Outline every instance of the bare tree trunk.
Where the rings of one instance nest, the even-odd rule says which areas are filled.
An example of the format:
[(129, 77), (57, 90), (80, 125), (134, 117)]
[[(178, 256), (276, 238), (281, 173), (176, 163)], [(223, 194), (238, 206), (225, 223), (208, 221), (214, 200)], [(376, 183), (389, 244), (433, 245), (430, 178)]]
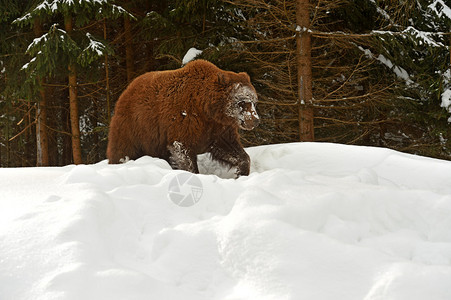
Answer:
[(134, 74), (133, 49), (132, 41), (133, 41), (131, 26), (131, 22), (130, 19), (126, 16), (124, 16), (124, 21), (125, 39), (126, 61), (127, 82), (129, 83), (132, 81)]
[(59, 139), (62, 141), (62, 154), (60, 160), (60, 165), (66, 165), (72, 163), (73, 152), (72, 145), (72, 139), (71, 135), (65, 134), (65, 132), (69, 133), (71, 130), (70, 113), (68, 109), (66, 109), (68, 104), (68, 99), (61, 97), (60, 102), (61, 124), (62, 125)]
[[(105, 55), (105, 65), (106, 89), (106, 96), (107, 116), (107, 123), (109, 126), (111, 119), (111, 106), (110, 93), (109, 74), (109, 61), (108, 63), (109, 58), (107, 52)], [(104, 40), (107, 40), (106, 20), (104, 20), (103, 28), (104, 32)]]
[(90, 152), (87, 159), (87, 163), (93, 163), (97, 162), (101, 160), (101, 154), (99, 150), (100, 149), (99, 144), (99, 132), (97, 129), (99, 121), (99, 108), (98, 104), (94, 101), (93, 102), (93, 107), (89, 117), (92, 125), (94, 126), (94, 129), (91, 134), (92, 136), (92, 143)]
[[(78, 110), (77, 87), (77, 79), (76, 68), (74, 63), (69, 63), (68, 69), (69, 71), (69, 75), (68, 79), (69, 85), (69, 96), (71, 127), (72, 139), (72, 143), (73, 159), (75, 164), (82, 164), (81, 147), (80, 137), (79, 116)], [(73, 29), (72, 18), (71, 16), (65, 16), (65, 27), (66, 31), (69, 36), (71, 35)]]
[[(42, 81), (41, 82), (40, 98), (37, 103), (36, 116), (36, 166), (48, 166), (49, 164), (48, 138), (47, 123), (47, 101), (45, 89), (43, 86), (44, 80), (42, 79), (37, 79)], [(34, 22), (34, 29), (35, 37), (40, 37), (42, 34), (42, 24), (37, 18)]]
[(53, 129), (58, 129), (58, 126), (63, 126), (61, 123), (63, 116), (59, 111), (63, 111), (59, 108), (60, 104), (60, 97), (58, 97), (54, 87), (46, 87), (47, 115), (53, 118), (47, 118), (47, 127), (48, 147), (49, 165), (56, 166), (60, 165), (60, 158), (62, 153), (61, 149), (61, 141), (62, 140), (58, 139), (59, 133)]
[[(11, 155), (10, 138), (11, 134), (10, 121), (6, 122), (6, 139), (5, 137), (6, 145), (6, 160), (5, 167), (9, 167), (11, 162)], [(7, 110), (5, 113), (8, 117), (10, 114), (9, 108), (7, 105)]]
[(296, 7), (297, 35), (296, 34), (297, 56), (297, 69), (298, 93), (298, 108), (299, 114), (298, 118), (299, 124), (299, 135), (300, 141), (314, 141), (314, 119), (312, 97), (312, 78), (311, 55), (311, 34), (309, 30), (310, 24), (310, 17), (309, 0), (297, 0)]
[(49, 157), (49, 145), (48, 130), (47, 125), (48, 127), (47, 118), (47, 99), (46, 92), (43, 88), (40, 92), (41, 98), (37, 105), (36, 118), (37, 118), (36, 129), (37, 151), (37, 166), (50, 166)]

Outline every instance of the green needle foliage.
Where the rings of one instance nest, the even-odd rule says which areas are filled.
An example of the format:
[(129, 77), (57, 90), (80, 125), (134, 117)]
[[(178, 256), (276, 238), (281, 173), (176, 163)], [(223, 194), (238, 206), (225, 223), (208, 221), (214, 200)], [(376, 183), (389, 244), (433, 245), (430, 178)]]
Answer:
[[(257, 129), (243, 134), (243, 144), (248, 145), (299, 141), (299, 120), (296, 35), (303, 29), (296, 26), (296, 0), (249, 0), (231, 1), (209, 0), (0, 0), (0, 166), (34, 166), (37, 162), (36, 154), (40, 150), (38, 124), (47, 130), (49, 165), (73, 164), (72, 132), (70, 94), (77, 99), (78, 119), (82, 162), (91, 163), (104, 159), (109, 120), (114, 110), (114, 103), (132, 78), (149, 71), (180, 68), (186, 52), (193, 47), (203, 51), (199, 58), (208, 59), (223, 69), (249, 72), (261, 100), (258, 109), (263, 121)], [(450, 58), (451, 32), (451, 12), (449, 2), (442, 0), (323, 0), (310, 2), (311, 36), (312, 47), (311, 52), (315, 138), (320, 141), (387, 147), (412, 153), (447, 159), (451, 159), (451, 62)], [(67, 20), (71, 20), (72, 30), (66, 30)], [(45, 118), (38, 117), (41, 110), (46, 111)], [(73, 76), (70, 90), (68, 78)]]

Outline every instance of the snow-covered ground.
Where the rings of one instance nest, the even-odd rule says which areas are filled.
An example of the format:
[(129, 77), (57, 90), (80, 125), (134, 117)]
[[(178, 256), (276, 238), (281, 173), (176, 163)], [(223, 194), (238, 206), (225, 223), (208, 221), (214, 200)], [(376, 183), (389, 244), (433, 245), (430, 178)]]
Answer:
[[(180, 171), (173, 171), (165, 161), (146, 157), (120, 165), (108, 165), (105, 160), (97, 164), (48, 168), (0, 169), (0, 300), (65, 299), (84, 300), (141, 299), (178, 300), (251, 299), (404, 300), (451, 300), (451, 162), (404, 154), (387, 149), (314, 143), (296, 143), (247, 148), (252, 160), (251, 176), (236, 179), (223, 179), (214, 175), (193, 175)], [(201, 156), (200, 161), (202, 173), (215, 173), (225, 177), (229, 174), (205, 157)], [(183, 197), (184, 207), (173, 203)]]

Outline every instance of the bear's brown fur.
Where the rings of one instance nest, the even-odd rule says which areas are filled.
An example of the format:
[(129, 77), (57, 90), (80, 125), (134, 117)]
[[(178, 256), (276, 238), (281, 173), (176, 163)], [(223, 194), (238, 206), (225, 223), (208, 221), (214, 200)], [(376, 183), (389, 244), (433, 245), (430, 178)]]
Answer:
[(249, 130), (256, 126), (259, 121), (255, 108), (258, 97), (247, 73), (236, 73), (222, 70), (205, 60), (196, 60), (177, 70), (150, 72), (142, 75), (133, 80), (118, 100), (110, 126), (107, 154), (110, 163), (118, 163), (126, 157), (133, 159), (146, 155), (163, 158), (169, 162), (173, 168), (198, 173), (197, 155), (209, 151), (213, 158), (231, 167), (237, 167), (237, 176), (249, 174), (250, 161), (239, 140), (238, 128)]

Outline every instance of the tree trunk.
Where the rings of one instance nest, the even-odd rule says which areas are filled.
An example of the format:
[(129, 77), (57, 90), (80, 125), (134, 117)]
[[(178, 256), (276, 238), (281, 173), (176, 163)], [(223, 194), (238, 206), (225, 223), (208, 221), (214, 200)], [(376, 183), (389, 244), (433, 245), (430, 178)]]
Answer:
[(55, 91), (55, 87), (46, 87), (46, 96), (47, 106), (46, 110), (47, 112), (47, 116), (52, 116), (52, 118), (47, 118), (47, 127), (48, 147), (49, 165), (54, 166), (58, 166), (60, 162), (60, 158), (62, 150), (61, 145), (61, 140), (58, 139), (59, 133), (52, 129), (57, 129), (61, 124), (62, 114), (58, 111), (63, 111), (60, 107), (60, 103), (61, 99)]
[[(108, 126), (109, 126), (111, 119), (111, 107), (110, 92), (109, 73), (109, 58), (107, 52), (105, 55), (105, 67), (106, 87), (105, 85), (106, 92), (106, 96), (107, 116), (107, 122)], [(106, 20), (104, 20), (103, 28), (104, 32), (104, 40), (107, 40), (107, 35)]]
[[(44, 80), (38, 78), (41, 82), (40, 98), (37, 103), (36, 116), (36, 166), (48, 166), (49, 164), (48, 139), (47, 122), (47, 101), (46, 94), (45, 90), (43, 86)], [(42, 36), (42, 24), (37, 18), (34, 22), (34, 33), (36, 38)]]
[[(77, 87), (77, 81), (76, 68), (74, 63), (70, 62), (68, 66), (69, 74), (68, 80), (69, 86), (69, 98), (70, 114), (71, 128), (72, 140), (73, 162), (76, 164), (82, 164), (81, 147), (80, 137), (79, 116), (78, 110)], [(68, 35), (70, 36), (72, 32), (73, 27), (72, 20), (72, 16), (65, 16), (65, 28)]]
[(61, 125), (61, 132), (58, 137), (62, 142), (62, 154), (60, 158), (60, 165), (67, 165), (72, 163), (73, 152), (72, 145), (72, 139), (71, 135), (64, 133), (70, 133), (71, 131), (70, 113), (68, 109), (66, 109), (68, 106), (68, 99), (61, 97), (60, 101)]
[(90, 119), (92, 126), (93, 124), (94, 129), (91, 133), (92, 139), (92, 143), (91, 147), (90, 154), (87, 159), (87, 163), (95, 163), (101, 160), (100, 154), (101, 156), (101, 154), (99, 150), (100, 149), (99, 144), (99, 132), (97, 129), (99, 122), (99, 112), (98, 105), (94, 100), (92, 110), (90, 114)]
[[(10, 165), (11, 155), (10, 150), (11, 152), (10, 141), (10, 121), (6, 122), (6, 135), (5, 139), (6, 149), (6, 161), (4, 166), (7, 167), (11, 166)], [(9, 107), (7, 104), (7, 109), (5, 113), (8, 117), (10, 114)]]
[(36, 125), (36, 133), (37, 157), (36, 166), (49, 166), (49, 156), (47, 124), (47, 114), (46, 95), (45, 90), (41, 90), (40, 93), (41, 98), (37, 104), (36, 116), (37, 120)]
[(132, 80), (134, 76), (134, 70), (133, 51), (133, 46), (132, 42), (133, 40), (131, 27), (131, 23), (130, 19), (126, 16), (124, 16), (124, 21), (125, 39), (126, 61), (126, 65), (127, 81), (129, 84)]
[(300, 141), (314, 141), (314, 119), (312, 97), (312, 79), (311, 56), (311, 34), (309, 30), (310, 24), (310, 17), (309, 0), (297, 0), (296, 12), (297, 30), (296, 40), (297, 50), (297, 70), (298, 92), (298, 109), (299, 135)]

